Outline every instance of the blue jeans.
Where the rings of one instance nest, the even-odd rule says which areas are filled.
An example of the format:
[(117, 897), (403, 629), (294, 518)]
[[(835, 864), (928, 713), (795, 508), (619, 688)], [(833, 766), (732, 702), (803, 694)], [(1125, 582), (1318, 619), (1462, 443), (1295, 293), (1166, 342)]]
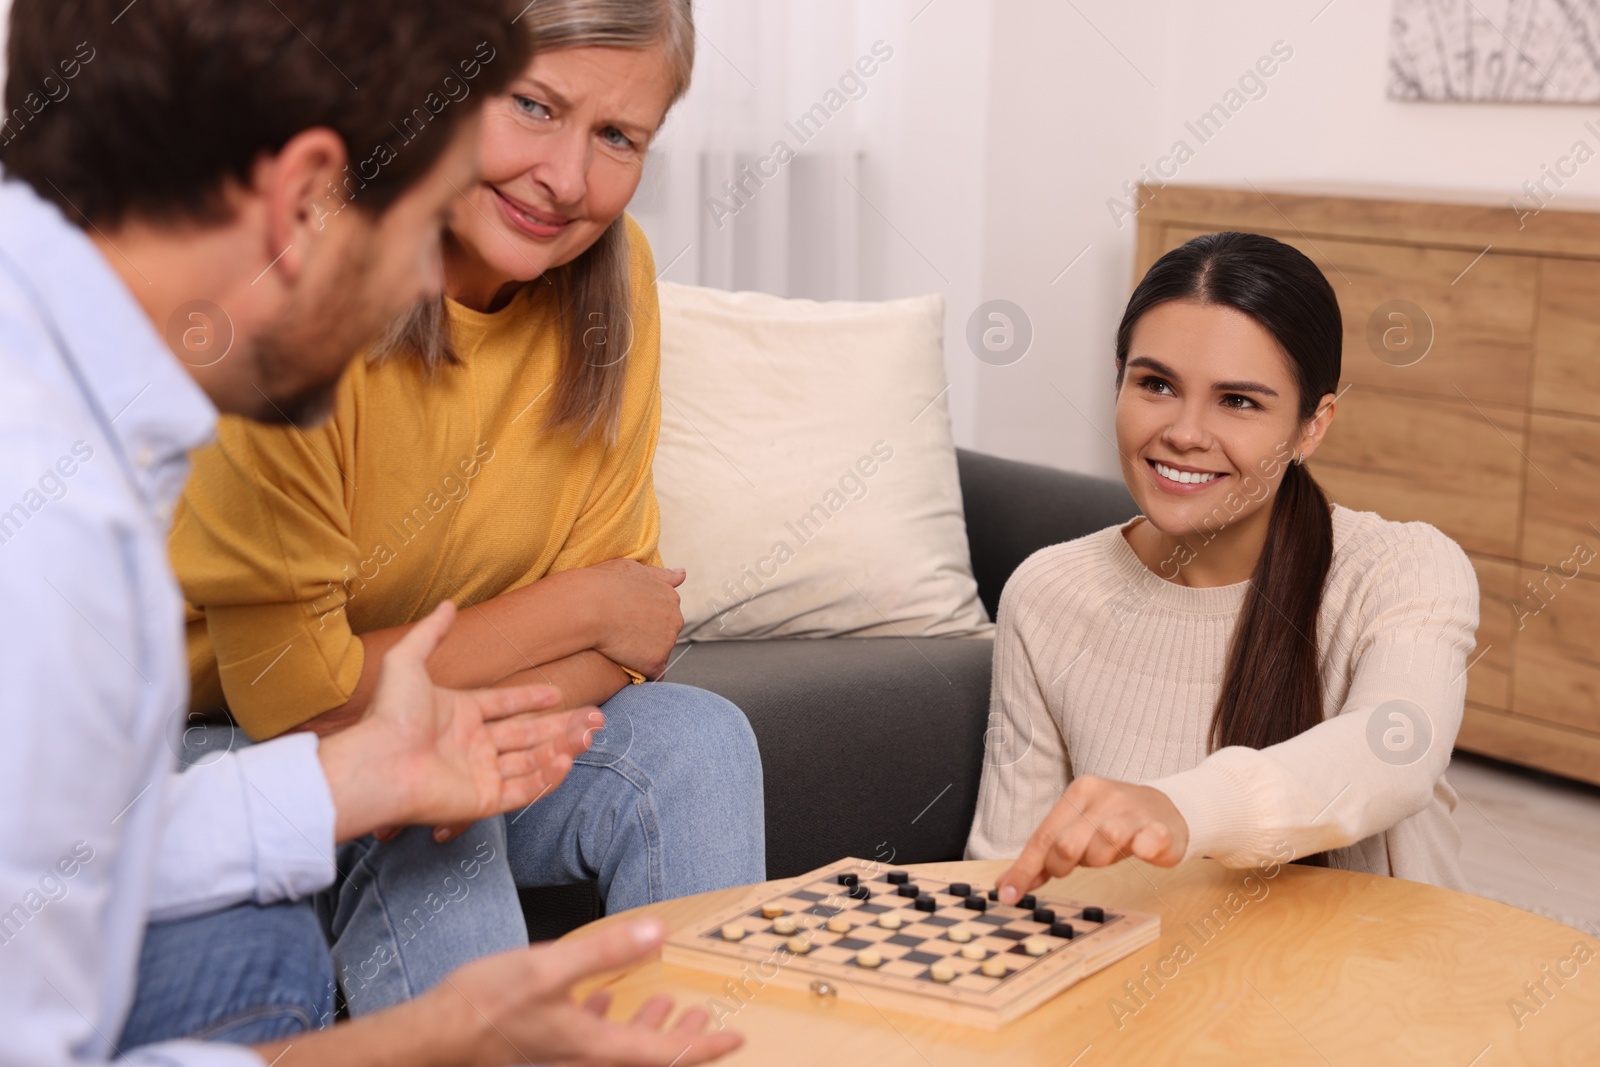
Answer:
[[(749, 724), (737, 707), (710, 692), (666, 682), (627, 687), (603, 706), (608, 722), (559, 788), (524, 810), (478, 823), (445, 845), (433, 843), (430, 827), (410, 828), (388, 843), (367, 837), (338, 848), (339, 880), (315, 900), (325, 939), (317, 946), (301, 936), (283, 951), (310, 954), (326, 967), (329, 954), (352, 1015), (368, 1014), (423, 993), (464, 963), (494, 952), (526, 945), (528, 936), (515, 888), (597, 881), (608, 911), (765, 880), (764, 808), (759, 756)], [(151, 1012), (187, 1020), (247, 1014), (257, 1007), (247, 999), (205, 1012), (190, 1005), (206, 1003), (206, 985), (187, 994), (154, 971), (183, 966), (184, 954), (173, 948), (141, 966), (138, 998), (151, 989)], [(248, 907), (171, 925), (160, 940), (175, 945), (187, 942), (189, 957), (217, 956), (244, 970), (258, 964), (215, 948), (274, 909)], [(205, 752), (227, 747), (228, 741), (196, 732), (186, 746)], [(317, 970), (301, 1000), (323, 979)]]
[(626, 687), (602, 707), (608, 721), (559, 788), (532, 806), (505, 816), (511, 872), (517, 885), (531, 888), (596, 880), (608, 914), (692, 894), (765, 881), (764, 797), (759, 752), (745, 715), (729, 701), (703, 690), (666, 682)]
[(465, 962), (529, 943), (516, 889), (508, 874), (504, 821), (498, 817), (478, 822), (442, 846), (432, 839), (433, 827), (409, 827), (388, 843), (368, 835), (337, 849), (338, 882), (315, 899), (327, 934), (340, 985), (352, 1015), (364, 1015), (407, 1000), (441, 982), (445, 976)]
[(334, 961), (352, 1015), (363, 1015), (411, 998), (439, 983), (450, 971), (483, 955), (527, 944), (527, 930), (515, 889), (597, 880), (608, 913), (699, 892), (762, 881), (765, 877), (764, 808), (759, 754), (747, 720), (736, 706), (705, 690), (665, 683), (628, 686), (603, 705), (608, 721), (558, 789), (521, 811), (473, 825), (470, 832), (442, 846), (432, 842), (430, 828), (413, 828), (388, 844), (366, 838), (340, 849), (339, 864), (347, 879), (318, 902), (332, 936)]
[(168, 1040), (189, 1039), (252, 1045), (333, 1024), (335, 977), (323, 929), (308, 902), (261, 907), (247, 905), (192, 919), (148, 925), (142, 947), (135, 1000), (116, 1046), (124, 1053), (142, 1046)]

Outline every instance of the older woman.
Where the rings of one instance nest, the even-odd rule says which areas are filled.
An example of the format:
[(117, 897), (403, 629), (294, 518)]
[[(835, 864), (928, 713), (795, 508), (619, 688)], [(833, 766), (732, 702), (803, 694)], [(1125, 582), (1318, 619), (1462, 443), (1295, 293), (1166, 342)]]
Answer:
[(224, 708), (256, 740), (294, 729), (337, 731), (362, 716), (371, 698), (382, 654), (443, 599), (469, 606), (428, 665), (440, 685), (468, 687), (538, 680), (561, 686), (571, 706), (602, 703), (608, 724), (557, 790), (518, 814), (466, 828), (414, 828), (352, 846), (340, 857), (344, 880), (324, 904), (341, 980), (353, 1012), (365, 1013), (423, 991), (462, 961), (527, 940), (515, 889), (597, 879), (609, 911), (764, 878), (762, 793), (758, 751), (741, 711), (708, 692), (663, 683), (633, 684), (661, 675), (681, 624), (676, 587), (684, 575), (661, 567), (651, 469), (659, 424), (659, 343), (654, 264), (644, 234), (623, 213), (638, 186), (650, 142), (689, 82), (695, 42), (690, 0), (538, 0), (519, 19), (534, 39), (537, 57), (485, 111), (480, 181), (462, 190), (445, 242), (446, 301), (417, 311), (342, 382), (331, 421), (310, 433), (225, 422), (215, 447), (199, 458), (172, 536), (173, 562), (191, 605), (189, 630), (195, 709)]

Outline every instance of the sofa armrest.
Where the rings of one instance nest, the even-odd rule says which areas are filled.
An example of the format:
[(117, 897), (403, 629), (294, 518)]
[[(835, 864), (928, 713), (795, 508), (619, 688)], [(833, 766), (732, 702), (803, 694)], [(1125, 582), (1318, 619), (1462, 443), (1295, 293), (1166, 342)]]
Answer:
[(1017, 567), (1034, 552), (1127, 521), (1139, 511), (1123, 483), (958, 449), (958, 462), (973, 570), (981, 598), (992, 619), (996, 615), (1003, 586)]

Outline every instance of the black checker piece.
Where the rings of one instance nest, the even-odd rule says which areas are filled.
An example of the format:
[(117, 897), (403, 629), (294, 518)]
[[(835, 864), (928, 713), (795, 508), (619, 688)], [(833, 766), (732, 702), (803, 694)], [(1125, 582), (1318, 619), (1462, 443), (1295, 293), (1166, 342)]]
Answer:
[(1011, 929), (999, 929), (994, 932), (992, 936), (1009, 939), (1015, 941), (1020, 941), (1029, 936), (1023, 932)]

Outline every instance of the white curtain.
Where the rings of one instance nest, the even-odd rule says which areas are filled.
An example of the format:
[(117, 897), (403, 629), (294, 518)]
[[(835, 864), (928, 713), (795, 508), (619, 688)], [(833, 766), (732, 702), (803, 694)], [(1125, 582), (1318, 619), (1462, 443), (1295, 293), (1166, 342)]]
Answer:
[(665, 279), (729, 289), (755, 289), (786, 296), (832, 299), (862, 298), (862, 213), (874, 210), (865, 199), (864, 175), (872, 153), (871, 127), (892, 105), (884, 84), (895, 53), (885, 0), (698, 0), (698, 55), (693, 89), (670, 118), (650, 157), (646, 176), (632, 209), (651, 238), (659, 267)]

